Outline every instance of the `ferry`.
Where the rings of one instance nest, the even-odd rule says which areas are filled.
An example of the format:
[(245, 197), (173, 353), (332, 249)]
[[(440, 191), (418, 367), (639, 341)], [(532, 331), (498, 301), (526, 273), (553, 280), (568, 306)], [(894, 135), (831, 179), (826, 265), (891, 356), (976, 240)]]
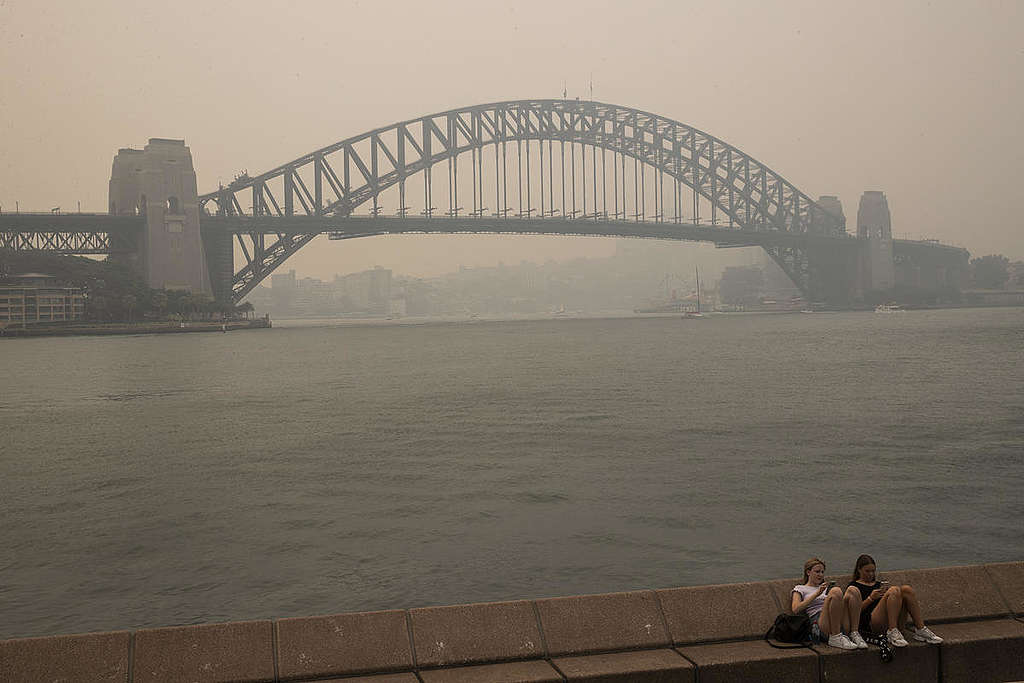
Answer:
[(906, 311), (901, 305), (893, 303), (883, 303), (876, 306), (875, 311), (877, 313), (901, 313)]

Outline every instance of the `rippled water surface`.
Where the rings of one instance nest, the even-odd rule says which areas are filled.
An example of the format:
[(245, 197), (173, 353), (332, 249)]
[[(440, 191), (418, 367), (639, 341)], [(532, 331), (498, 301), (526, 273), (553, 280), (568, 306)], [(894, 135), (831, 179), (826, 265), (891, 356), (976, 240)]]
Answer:
[(688, 322), (673, 318), (596, 319), (373, 326), (305, 325), (236, 333), (0, 340), (0, 519), (0, 637), (313, 614), (772, 578), (796, 574), (807, 555), (822, 555), (837, 572), (870, 551), (882, 569), (1021, 559), (1024, 546), (1024, 312), (1020, 309), (978, 309), (881, 314), (733, 315)]

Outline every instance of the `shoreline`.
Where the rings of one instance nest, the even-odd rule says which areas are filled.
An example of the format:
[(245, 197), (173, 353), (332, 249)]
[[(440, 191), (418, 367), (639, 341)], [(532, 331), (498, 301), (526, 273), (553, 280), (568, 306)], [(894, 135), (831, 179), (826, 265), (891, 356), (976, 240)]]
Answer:
[(561, 681), (697, 681), (709, 677), (731, 680), (783, 680), (813, 683), (823, 680), (871, 680), (958, 681), (984, 670), (983, 680), (1019, 680), (1024, 673), (1024, 626), (1021, 622), (1024, 561), (892, 571), (886, 575), (911, 586), (927, 600), (927, 621), (944, 640), (936, 645), (914, 641), (883, 660), (878, 649), (840, 650), (816, 642), (782, 653), (765, 642), (764, 631), (781, 611), (787, 613), (795, 578), (727, 584), (671, 587), (612, 593), (539, 598), (226, 622), (198, 623), (0, 640), (0, 676), (5, 680), (250, 680), (273, 681), (316, 680), (389, 681), (405, 683), (482, 680)]
[(178, 322), (170, 321), (135, 323), (95, 323), (0, 328), (0, 338), (11, 338), (55, 336), (137, 335), (148, 334), (215, 332), (224, 332), (249, 329), (267, 329), (272, 327), (269, 317), (250, 320)]

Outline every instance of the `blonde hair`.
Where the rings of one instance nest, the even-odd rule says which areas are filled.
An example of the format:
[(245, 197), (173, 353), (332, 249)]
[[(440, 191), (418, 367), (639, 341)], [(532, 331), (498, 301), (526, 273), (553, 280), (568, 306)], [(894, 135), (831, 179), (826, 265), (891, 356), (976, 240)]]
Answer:
[(825, 569), (826, 565), (823, 560), (816, 557), (812, 557), (805, 562), (803, 570), (803, 583), (806, 584), (808, 580), (809, 572), (816, 564), (821, 564)]

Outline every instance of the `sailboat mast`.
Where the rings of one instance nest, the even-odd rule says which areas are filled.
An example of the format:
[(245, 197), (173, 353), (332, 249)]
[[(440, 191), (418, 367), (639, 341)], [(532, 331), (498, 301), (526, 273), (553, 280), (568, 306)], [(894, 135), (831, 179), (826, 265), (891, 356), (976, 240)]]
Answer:
[(700, 287), (699, 272), (699, 268), (695, 268), (696, 278), (697, 302), (697, 313), (701, 313), (700, 298)]

